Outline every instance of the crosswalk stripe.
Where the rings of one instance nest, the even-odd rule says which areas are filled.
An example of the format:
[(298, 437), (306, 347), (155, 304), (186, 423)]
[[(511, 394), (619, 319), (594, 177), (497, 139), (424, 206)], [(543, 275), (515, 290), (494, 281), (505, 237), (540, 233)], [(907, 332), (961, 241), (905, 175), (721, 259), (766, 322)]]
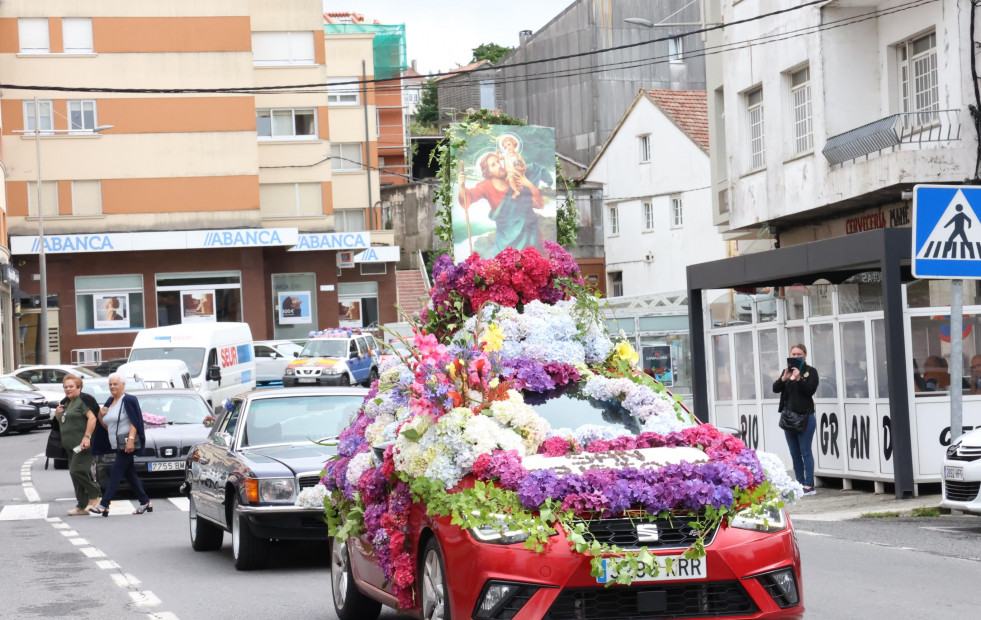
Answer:
[(167, 499), (179, 509), (184, 512), (189, 512), (189, 498), (185, 497), (171, 497)]
[(21, 504), (4, 506), (0, 512), (0, 521), (13, 520), (46, 519), (48, 515), (48, 504), (30, 503), (32, 504)]

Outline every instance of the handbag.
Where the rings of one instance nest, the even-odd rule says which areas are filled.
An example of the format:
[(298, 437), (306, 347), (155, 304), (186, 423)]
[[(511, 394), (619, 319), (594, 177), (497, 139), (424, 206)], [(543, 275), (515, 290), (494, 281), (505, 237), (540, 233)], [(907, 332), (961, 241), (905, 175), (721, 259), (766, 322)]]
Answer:
[[(126, 443), (129, 436), (128, 432), (121, 433), (117, 433), (116, 440), (117, 450), (121, 451), (125, 449)], [(134, 452), (142, 447), (140, 436), (136, 434), (133, 444)], [(124, 408), (124, 403), (120, 402), (119, 408), (117, 412), (117, 423), (116, 428), (119, 429), (119, 423), (121, 420), (121, 415)]]
[(60, 428), (53, 425), (47, 439), (45, 450), (45, 454), (46, 458), (53, 459), (67, 460), (67, 454), (62, 445), (61, 440)]
[(789, 410), (785, 410), (780, 414), (779, 426), (781, 429), (799, 434), (803, 434), (807, 426), (809, 414), (798, 413)]

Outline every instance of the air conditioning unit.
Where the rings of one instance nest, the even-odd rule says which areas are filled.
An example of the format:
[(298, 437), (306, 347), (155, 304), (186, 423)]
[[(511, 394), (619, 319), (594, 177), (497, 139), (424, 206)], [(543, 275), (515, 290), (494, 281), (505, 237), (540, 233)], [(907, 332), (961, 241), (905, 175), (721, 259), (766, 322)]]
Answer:
[(79, 349), (77, 352), (77, 364), (82, 365), (96, 365), (101, 363), (101, 349)]

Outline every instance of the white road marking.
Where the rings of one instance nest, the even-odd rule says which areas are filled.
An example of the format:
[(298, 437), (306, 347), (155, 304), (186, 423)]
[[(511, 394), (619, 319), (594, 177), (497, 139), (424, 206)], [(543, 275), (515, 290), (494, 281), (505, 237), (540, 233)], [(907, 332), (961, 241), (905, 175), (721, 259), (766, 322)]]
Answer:
[[(75, 537), (79, 535), (77, 531), (73, 530), (65, 530), (60, 532), (63, 536), (70, 537)], [(67, 526), (67, 524), (59, 524), (55, 526), (57, 527), (62, 525)]]
[(118, 564), (111, 560), (97, 560), (96, 563), (97, 567), (104, 570), (116, 569), (120, 568)]
[(63, 522), (54, 522), (56, 523), (52, 523), (52, 526), (57, 529), (69, 529), (72, 527), (68, 524)]
[(151, 592), (147, 590), (130, 592), (129, 595), (136, 605), (142, 607), (157, 606), (163, 602)]
[(148, 620), (179, 620), (175, 614), (171, 612), (158, 612), (156, 613), (152, 613), (147, 616)]
[(21, 504), (19, 505), (12, 505), (4, 506), (0, 513), (0, 521), (9, 520), (22, 520), (43, 519), (47, 518), (48, 508), (48, 504)]
[(831, 537), (831, 535), (822, 533), (808, 531), (800, 529), (794, 530), (799, 534), (803, 534), (811, 536), (822, 537)]
[(24, 492), (26, 497), (29, 502), (40, 502), (40, 497), (36, 490), (35, 490), (33, 486), (28, 487), (24, 486)]
[(86, 547), (80, 549), (83, 554), (90, 558), (106, 557), (104, 553), (100, 550), (96, 548), (92, 547)]
[(169, 501), (173, 504), (179, 509), (184, 512), (189, 512), (189, 498), (185, 497), (169, 497)]
[(59, 517), (47, 517), (45, 520), (50, 523), (55, 523), (62, 522), (62, 519)]
[(72, 544), (76, 546), (86, 545), (90, 544), (86, 539), (80, 538), (72, 538), (68, 540)]
[(140, 585), (141, 583), (139, 579), (132, 575), (127, 573), (115, 573), (110, 575), (118, 587), (135, 587)]

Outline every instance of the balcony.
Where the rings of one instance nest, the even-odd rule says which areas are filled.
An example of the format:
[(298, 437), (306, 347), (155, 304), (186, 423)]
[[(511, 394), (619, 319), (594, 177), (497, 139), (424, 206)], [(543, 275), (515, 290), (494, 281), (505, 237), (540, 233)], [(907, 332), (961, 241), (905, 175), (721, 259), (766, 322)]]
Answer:
[(958, 116), (959, 110), (937, 110), (894, 114), (829, 138), (822, 152), (831, 166), (842, 165), (846, 162), (880, 155), (885, 151), (889, 152), (909, 148), (918, 149), (928, 144), (961, 140), (961, 123)]

